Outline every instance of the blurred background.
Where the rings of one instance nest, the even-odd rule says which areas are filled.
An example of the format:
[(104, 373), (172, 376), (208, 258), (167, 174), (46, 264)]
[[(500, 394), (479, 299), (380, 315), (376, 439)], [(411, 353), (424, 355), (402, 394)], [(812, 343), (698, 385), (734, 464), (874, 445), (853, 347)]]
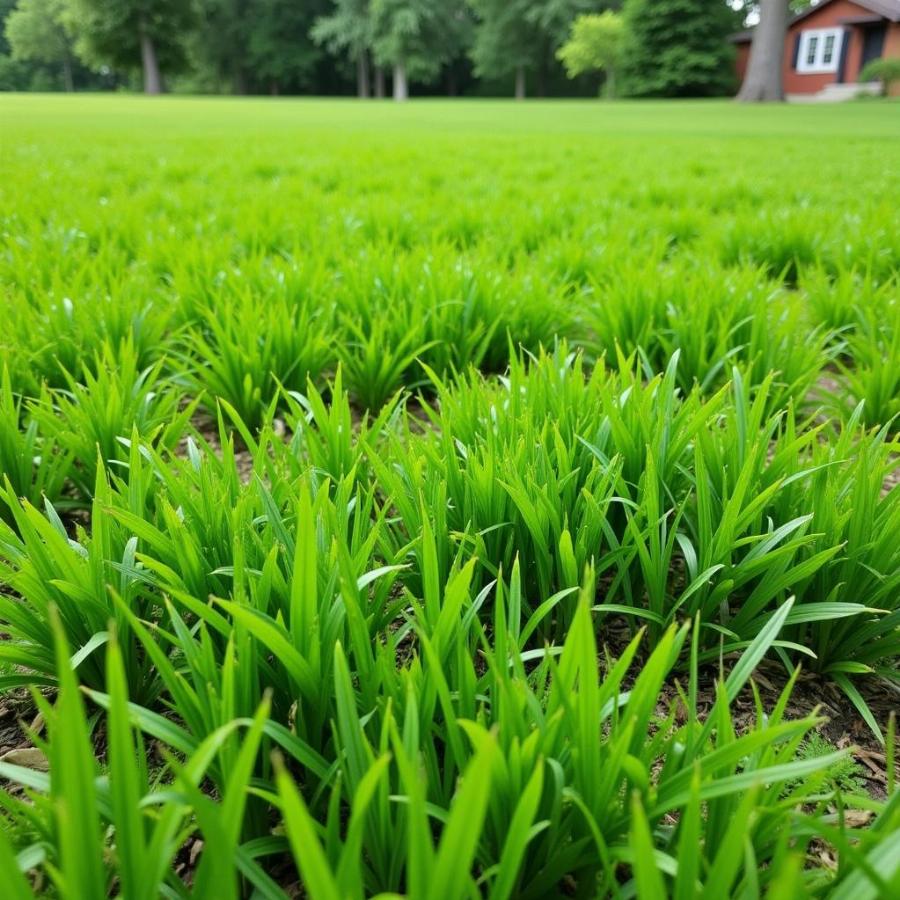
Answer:
[[(599, 91), (630, 96), (727, 96), (738, 88), (730, 35), (755, 20), (758, 4), (745, 0), (0, 0), (0, 91), (108, 90), (224, 94), (394, 95), (543, 96), (596, 96)], [(794, 13), (811, 3), (779, 1)]]

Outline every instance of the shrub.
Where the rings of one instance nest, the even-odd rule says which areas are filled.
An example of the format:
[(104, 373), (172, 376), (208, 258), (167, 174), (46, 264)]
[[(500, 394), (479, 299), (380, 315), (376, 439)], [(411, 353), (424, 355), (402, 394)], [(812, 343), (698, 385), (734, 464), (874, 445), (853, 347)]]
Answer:
[(870, 61), (859, 74), (859, 82), (881, 81), (884, 95), (890, 94), (894, 84), (900, 82), (900, 58), (881, 58)]

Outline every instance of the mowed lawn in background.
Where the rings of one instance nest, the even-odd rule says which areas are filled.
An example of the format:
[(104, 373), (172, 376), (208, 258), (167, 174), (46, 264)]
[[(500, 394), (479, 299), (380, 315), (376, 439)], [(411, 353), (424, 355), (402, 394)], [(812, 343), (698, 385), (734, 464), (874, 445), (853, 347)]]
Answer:
[[(856, 274), (882, 281), (896, 269), (900, 236), (896, 216), (900, 166), (900, 110), (896, 103), (861, 102), (835, 106), (746, 107), (727, 102), (619, 103), (424, 101), (406, 105), (347, 101), (18, 96), (1, 97), (4, 234), (3, 280), (16, 316), (4, 335), (40, 348), (46, 336), (20, 313), (22, 297), (37, 307), (69, 298), (74, 319), (96, 320), (95, 300), (114, 294), (118, 309), (154, 306), (153, 323), (171, 316), (167, 333), (211, 307), (276, 290), (306, 297), (305, 307), (324, 323), (372, 309), (379, 327), (403, 338), (434, 340), (438, 316), (412, 336), (400, 310), (414, 292), (427, 294), (425, 305), (450, 306), (467, 290), (474, 316), (497, 322), (488, 356), (499, 365), (507, 354), (506, 333), (529, 346), (558, 334), (599, 337), (607, 349), (617, 340), (628, 353), (639, 342), (653, 356), (658, 337), (601, 328), (605, 291), (634, 291), (663, 312), (667, 301), (638, 287), (670, 278), (687, 291), (682, 272), (709, 280), (708, 302), (734, 273), (755, 280), (754, 290), (802, 281), (826, 304), (833, 291), (815, 288), (816, 278)], [(432, 352), (464, 367), (467, 353), (444, 347)], [(652, 317), (633, 315), (648, 334)]]
[[(376, 101), (0, 95), (0, 703), (12, 721), (42, 719), (45, 732), (7, 730), (0, 751), (0, 863), (23, 898), (52, 885), (62, 897), (293, 896), (298, 879), (313, 900), (398, 893), (411, 897), (881, 897), (900, 890), (900, 813), (893, 719), (900, 682), (900, 444), (900, 103), (889, 101), (774, 107), (711, 102)], [(836, 703), (853, 719), (845, 740), (814, 713), (809, 697)]]

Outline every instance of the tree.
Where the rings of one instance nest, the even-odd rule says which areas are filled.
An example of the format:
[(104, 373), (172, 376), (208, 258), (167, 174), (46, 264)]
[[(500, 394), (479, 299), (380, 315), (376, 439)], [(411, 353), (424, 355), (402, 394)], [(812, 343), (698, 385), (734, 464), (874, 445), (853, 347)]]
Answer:
[(313, 71), (322, 57), (322, 51), (310, 36), (315, 20), (327, 10), (326, 0), (305, 0), (301, 3), (294, 0), (254, 0), (249, 42), (249, 65), (256, 78), (268, 86), (270, 93), (277, 94), (285, 87), (294, 90), (311, 87)]
[(218, 88), (227, 83), (237, 95), (259, 90), (274, 93), (310, 88), (314, 82), (313, 74), (323, 54), (310, 35), (317, 17), (326, 12), (328, 0), (306, 0), (302, 3), (291, 0), (194, 0), (197, 12), (197, 21), (190, 40), (191, 60), (201, 86)]
[(726, 94), (732, 90), (734, 49), (727, 39), (737, 24), (736, 11), (724, 0), (626, 0), (624, 7), (626, 38), (623, 51), (622, 74), (626, 93), (635, 96), (714, 96)]
[(515, 73), (515, 98), (524, 99), (526, 91), (526, 72), (538, 63), (540, 34), (537, 26), (529, 20), (528, 13), (533, 4), (533, 0), (470, 0), (470, 5), (476, 17), (473, 42), (469, 53), (475, 67), (475, 74), (480, 77), (501, 78)]
[[(758, 20), (761, 2), (761, 0), (732, 0), (730, 5), (744, 17), (748, 25), (755, 24)], [(789, 0), (788, 5), (789, 12), (795, 14), (799, 13), (822, 1), (820, 0)]]
[(73, 68), (74, 51), (73, 41), (65, 20), (67, 8), (65, 0), (19, 0), (18, 5), (10, 12), (5, 25), (5, 33), (10, 46), (13, 59), (38, 62), (61, 68), (66, 91), (74, 91)]
[(536, 29), (538, 36), (536, 47), (537, 53), (536, 82), (538, 95), (543, 96), (546, 92), (546, 85), (551, 64), (555, 61), (557, 49), (567, 40), (572, 23), (579, 14), (595, 12), (608, 8), (618, 8), (622, 0), (529, 0), (526, 18)]
[(10, 13), (16, 4), (15, 0), (0, 0), (0, 91), (11, 91), (21, 89), (25, 82), (26, 77), (26, 70), (30, 67), (28, 63), (12, 59), (11, 52), (5, 30), (5, 24)]
[(408, 98), (408, 81), (415, 78), (428, 79), (435, 77), (443, 65), (453, 59), (458, 52), (468, 25), (468, 19), (465, 7), (450, 0), (372, 0), (373, 48), (377, 64), (393, 67), (393, 99), (401, 101)]
[(142, 70), (144, 91), (149, 94), (159, 94), (164, 90), (163, 72), (182, 69), (186, 60), (186, 39), (195, 23), (195, 5), (185, 0), (67, 0), (70, 20), (77, 35), (76, 50), (90, 62), (126, 70)]
[(616, 9), (622, 4), (613, 0), (554, 0), (528, 0), (526, 18), (540, 30), (546, 41), (550, 43), (555, 50), (566, 41), (573, 21), (577, 16), (597, 11), (601, 9)]
[(197, 21), (191, 42), (192, 60), (197, 68), (210, 74), (218, 87), (223, 81), (229, 82), (233, 92), (237, 94), (247, 94), (252, 74), (249, 70), (249, 36), (254, 20), (254, 0), (195, 0), (197, 12)]
[(600, 70), (606, 74), (605, 87), (608, 96), (615, 96), (615, 74), (621, 59), (624, 34), (624, 22), (621, 15), (610, 11), (599, 14), (581, 15), (574, 21), (569, 39), (558, 51), (557, 56), (563, 63), (570, 78), (574, 78), (583, 73)]
[(782, 78), (782, 70), (785, 38), (788, 18), (788, 0), (760, 0), (759, 21), (754, 29), (747, 72), (736, 99), (746, 102), (782, 101), (784, 97)]
[(892, 57), (880, 57), (869, 62), (860, 73), (858, 81), (863, 82), (881, 81), (882, 85), (882, 96), (890, 96), (893, 92), (894, 86), (900, 83), (900, 58)]
[(337, 0), (330, 15), (318, 17), (310, 34), (315, 42), (323, 45), (332, 53), (347, 53), (356, 64), (357, 76), (357, 95), (363, 99), (370, 95), (369, 79), (370, 57), (373, 39), (372, 19), (369, 0)]

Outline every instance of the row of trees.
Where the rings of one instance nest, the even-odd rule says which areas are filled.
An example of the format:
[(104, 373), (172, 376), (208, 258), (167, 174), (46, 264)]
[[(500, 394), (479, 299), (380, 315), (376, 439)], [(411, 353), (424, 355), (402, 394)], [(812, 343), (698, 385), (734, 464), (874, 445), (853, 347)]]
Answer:
[(0, 0), (5, 44), (0, 38), (0, 88), (27, 87), (8, 75), (15, 64), (22, 82), (28, 69), (57, 73), (64, 88), (127, 85), (138, 76), (148, 94), (171, 88), (197, 91), (343, 93), (354, 83), (359, 96), (382, 96), (389, 86), (398, 100), (408, 96), (410, 82), (433, 89), (440, 80), (446, 90), (512, 90), (520, 98), (529, 90), (542, 94), (560, 83), (563, 64), (570, 77), (580, 77), (579, 90), (597, 90), (597, 70), (604, 70), (608, 90), (617, 79), (625, 92), (634, 95), (706, 95), (726, 93), (733, 87), (727, 34), (741, 24), (734, 0)]
[(621, 1), (567, 0), (264, 0), (17, 0), (0, 0), (7, 8), (5, 33), (14, 58), (56, 68), (71, 88), (74, 69), (80, 62), (96, 70), (129, 74), (140, 69), (145, 90), (154, 94), (164, 88), (163, 75), (197, 89), (218, 90), (225, 88), (236, 93), (298, 91), (330, 92), (344, 87), (347, 69), (354, 69), (359, 95), (383, 94), (387, 72), (392, 78), (395, 97), (406, 97), (410, 79), (429, 84), (446, 70), (450, 88), (459, 62), (465, 59), (477, 77), (501, 80), (516, 71), (518, 91), (524, 93), (526, 68), (532, 72), (539, 90), (545, 90), (554, 54), (575, 15), (592, 8), (617, 7)]

